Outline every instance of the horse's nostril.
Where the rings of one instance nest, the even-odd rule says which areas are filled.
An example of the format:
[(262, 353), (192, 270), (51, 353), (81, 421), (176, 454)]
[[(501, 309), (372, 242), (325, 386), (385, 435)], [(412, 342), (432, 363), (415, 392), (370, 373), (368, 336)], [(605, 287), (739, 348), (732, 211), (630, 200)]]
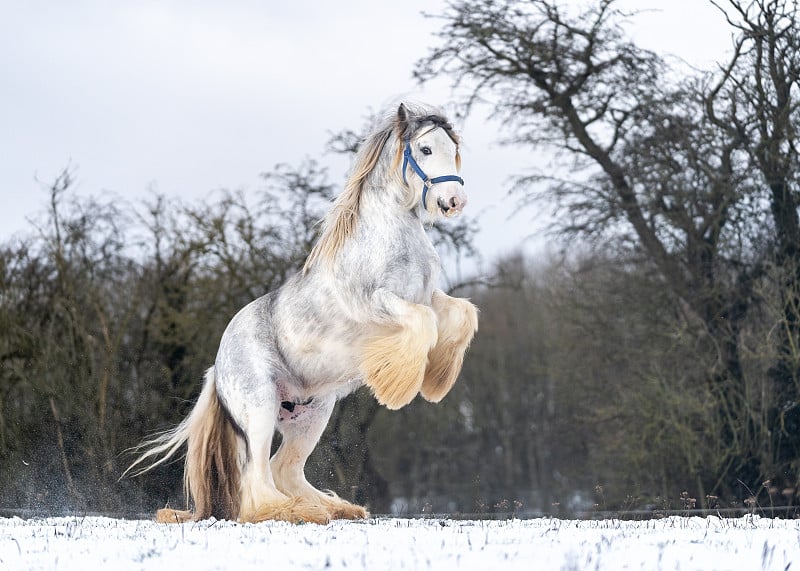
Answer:
[(457, 198), (455, 197), (451, 197), (449, 203), (450, 207), (452, 208), (456, 208), (459, 206), (459, 202)]

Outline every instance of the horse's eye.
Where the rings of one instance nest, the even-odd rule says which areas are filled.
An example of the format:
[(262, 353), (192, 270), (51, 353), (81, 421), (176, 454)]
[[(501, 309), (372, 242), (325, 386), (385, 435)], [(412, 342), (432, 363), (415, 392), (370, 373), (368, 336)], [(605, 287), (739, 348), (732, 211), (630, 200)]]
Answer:
[(427, 146), (423, 146), (420, 150), (421, 150), (422, 154), (426, 155), (430, 155), (433, 153), (432, 152), (431, 148)]

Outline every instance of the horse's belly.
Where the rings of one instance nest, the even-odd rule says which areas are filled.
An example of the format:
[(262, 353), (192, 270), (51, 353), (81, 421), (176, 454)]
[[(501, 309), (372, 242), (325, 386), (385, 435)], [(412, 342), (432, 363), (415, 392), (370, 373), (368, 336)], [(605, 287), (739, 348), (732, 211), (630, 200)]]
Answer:
[(287, 363), (288, 369), (294, 372), (298, 378), (295, 380), (307, 390), (317, 389), (326, 392), (340, 390), (343, 386), (353, 384), (360, 376), (360, 343), (350, 335), (318, 337), (308, 336), (300, 336), (289, 343), (290, 347), (286, 347), (285, 354), (292, 362)]

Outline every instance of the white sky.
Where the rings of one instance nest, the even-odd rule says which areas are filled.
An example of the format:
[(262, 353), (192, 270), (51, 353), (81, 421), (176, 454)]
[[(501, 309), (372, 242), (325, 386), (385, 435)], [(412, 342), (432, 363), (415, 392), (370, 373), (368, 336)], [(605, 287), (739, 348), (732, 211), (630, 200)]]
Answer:
[[(97, 195), (110, 191), (136, 202), (154, 188), (170, 196), (197, 199), (218, 188), (257, 190), (260, 174), (283, 162), (296, 165), (309, 156), (329, 165), (331, 182), (345, 179), (346, 160), (322, 153), (330, 134), (345, 128), (360, 128), (366, 116), (405, 95), (446, 107), (452, 98), (447, 77), (421, 90), (411, 78), (413, 64), (440, 41), (433, 35), (439, 23), (420, 14), (443, 12), (444, 0), (407, 0), (401, 3), (356, 0), (271, 2), (253, 0), (108, 2), (103, 0), (67, 1), (0, 2), (0, 242), (28, 226), (27, 219), (43, 210), (48, 195), (43, 189), (67, 164), (76, 169), (79, 193)], [(459, 126), (465, 139), (463, 173), (470, 202), (467, 215), (479, 215), (482, 228), (478, 243), (486, 260), (512, 248), (535, 229), (532, 209), (515, 214), (516, 199), (507, 197), (508, 178), (543, 161), (526, 150), (498, 146), (501, 127), (476, 115)], [(730, 44), (730, 35), (720, 13), (705, 0), (623, 0), (621, 6), (649, 10), (635, 18), (631, 33), (642, 46), (705, 66), (722, 55)]]

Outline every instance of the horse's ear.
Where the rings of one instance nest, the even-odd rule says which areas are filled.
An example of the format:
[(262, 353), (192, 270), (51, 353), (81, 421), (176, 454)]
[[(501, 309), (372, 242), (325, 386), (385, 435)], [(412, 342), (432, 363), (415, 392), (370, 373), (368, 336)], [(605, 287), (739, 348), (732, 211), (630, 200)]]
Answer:
[(402, 126), (406, 125), (408, 120), (407, 117), (407, 110), (404, 103), (400, 103), (397, 112), (397, 119), (398, 125)]
[(409, 134), (408, 111), (405, 104), (401, 103), (398, 108), (395, 120), (395, 128), (396, 136), (400, 139), (405, 139)]

